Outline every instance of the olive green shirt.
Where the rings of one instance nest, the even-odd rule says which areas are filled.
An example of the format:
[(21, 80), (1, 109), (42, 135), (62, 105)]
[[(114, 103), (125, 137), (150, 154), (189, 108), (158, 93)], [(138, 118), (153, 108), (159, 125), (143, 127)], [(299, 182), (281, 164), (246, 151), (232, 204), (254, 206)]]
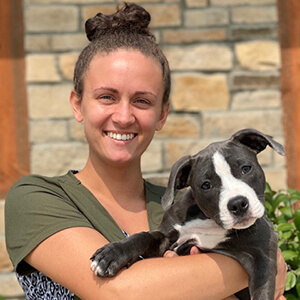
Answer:
[[(21, 178), (10, 190), (7, 195), (5, 205), (6, 239), (7, 249), (11, 260), (18, 274), (24, 275), (29, 274), (35, 270), (23, 260), (35, 247), (48, 237), (61, 230), (73, 227), (86, 227), (95, 229), (103, 235), (107, 240), (111, 242), (124, 239), (124, 234), (109, 214), (88, 189), (84, 187), (71, 171), (65, 175), (54, 177), (48, 177), (32, 175)], [(164, 192), (165, 188), (157, 186), (145, 181), (145, 186), (148, 218), (150, 230), (156, 229), (162, 220), (163, 212), (161, 205), (161, 198)]]

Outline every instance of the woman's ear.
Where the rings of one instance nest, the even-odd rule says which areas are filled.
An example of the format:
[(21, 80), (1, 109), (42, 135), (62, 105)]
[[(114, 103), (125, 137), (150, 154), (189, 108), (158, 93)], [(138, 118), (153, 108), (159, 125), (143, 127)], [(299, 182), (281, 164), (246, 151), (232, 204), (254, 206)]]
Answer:
[(70, 102), (73, 114), (77, 122), (83, 122), (83, 118), (81, 110), (81, 100), (78, 95), (75, 91), (74, 88), (71, 92), (69, 100)]
[(162, 109), (160, 118), (157, 123), (155, 129), (156, 131), (160, 131), (163, 127), (167, 119), (167, 118), (169, 111), (170, 103), (169, 101), (165, 104), (164, 104)]

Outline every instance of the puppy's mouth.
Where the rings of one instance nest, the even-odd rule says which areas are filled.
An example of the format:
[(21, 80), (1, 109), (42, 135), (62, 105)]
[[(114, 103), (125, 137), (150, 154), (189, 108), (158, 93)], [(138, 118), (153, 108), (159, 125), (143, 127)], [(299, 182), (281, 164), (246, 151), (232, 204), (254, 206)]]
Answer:
[(237, 230), (244, 229), (245, 229), (251, 226), (256, 222), (257, 218), (251, 217), (247, 218), (242, 219), (244, 220), (239, 221), (234, 224), (233, 229), (239, 229)]
[(119, 133), (107, 131), (104, 131), (104, 134), (110, 138), (117, 141), (129, 141), (134, 139), (137, 135), (138, 134), (132, 133)]

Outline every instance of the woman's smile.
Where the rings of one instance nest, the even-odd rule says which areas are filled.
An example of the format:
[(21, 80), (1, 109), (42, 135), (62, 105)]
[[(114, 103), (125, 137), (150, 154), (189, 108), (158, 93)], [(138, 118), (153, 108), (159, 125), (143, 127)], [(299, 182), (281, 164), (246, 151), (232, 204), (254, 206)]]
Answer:
[(110, 131), (104, 131), (104, 134), (110, 138), (117, 141), (129, 141), (134, 139), (137, 135), (138, 134), (130, 133), (118, 133)]

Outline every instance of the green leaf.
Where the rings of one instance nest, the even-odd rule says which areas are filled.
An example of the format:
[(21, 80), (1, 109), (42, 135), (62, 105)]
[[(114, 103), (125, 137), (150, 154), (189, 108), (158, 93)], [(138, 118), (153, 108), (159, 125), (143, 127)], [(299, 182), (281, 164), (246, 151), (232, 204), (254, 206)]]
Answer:
[[(300, 267), (293, 272), (298, 276), (300, 276)], [(300, 277), (299, 278), (300, 280)]]
[(294, 227), (292, 223), (283, 223), (279, 224), (276, 228), (276, 231), (290, 231), (294, 230)]
[(295, 258), (299, 255), (298, 254), (296, 251), (288, 250), (286, 250), (282, 252), (283, 256), (285, 260), (285, 261), (294, 259)]
[(274, 211), (273, 207), (269, 202), (265, 202), (265, 206), (268, 213), (273, 213)]
[(296, 290), (299, 297), (300, 294), (300, 278), (297, 278), (296, 286)]
[(298, 300), (300, 299), (295, 296), (291, 294), (284, 294), (284, 295), (286, 299), (287, 300)]
[(295, 287), (296, 283), (296, 275), (291, 272), (288, 272), (287, 274), (287, 278), (285, 284), (285, 290), (288, 291), (294, 287)]
[(300, 210), (297, 210), (294, 214), (294, 223), (298, 231), (300, 231)]
[(288, 218), (289, 219), (291, 219), (293, 215), (293, 212), (291, 208), (289, 207), (280, 207), (279, 209), (282, 213), (282, 214)]
[(286, 203), (288, 202), (288, 198), (287, 195), (280, 193), (282, 194), (278, 194), (274, 199), (273, 198), (272, 205), (275, 210), (281, 203)]

